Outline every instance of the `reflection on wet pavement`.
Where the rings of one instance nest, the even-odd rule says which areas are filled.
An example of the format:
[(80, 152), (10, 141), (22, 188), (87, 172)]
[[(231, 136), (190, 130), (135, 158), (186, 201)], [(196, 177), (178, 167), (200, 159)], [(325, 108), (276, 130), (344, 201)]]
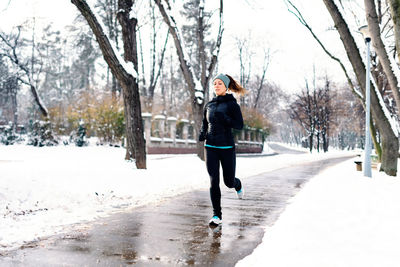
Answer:
[(246, 195), (244, 200), (238, 200), (235, 192), (221, 186), (222, 191), (223, 225), (216, 228), (208, 228), (208, 221), (212, 214), (208, 190), (191, 192), (169, 199), (157, 204), (146, 206), (115, 214), (88, 225), (79, 226), (72, 232), (67, 235), (55, 236), (37, 243), (32, 247), (11, 252), (0, 259), (0, 266), (122, 266), (134, 264), (138, 266), (166, 266), (187, 265), (210, 266), (234, 266), (237, 261), (250, 254), (257, 245), (262, 241), (265, 225), (271, 226), (283, 210), (289, 198), (296, 194), (310, 178), (327, 166), (342, 162), (350, 157), (345, 158), (331, 159), (282, 169), (244, 179), (244, 183)]

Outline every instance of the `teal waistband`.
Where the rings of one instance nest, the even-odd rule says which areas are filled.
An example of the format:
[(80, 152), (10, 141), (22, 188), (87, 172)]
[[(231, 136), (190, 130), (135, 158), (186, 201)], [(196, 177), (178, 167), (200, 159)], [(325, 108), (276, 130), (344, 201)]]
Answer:
[(217, 148), (222, 149), (229, 149), (234, 147), (232, 146), (216, 146), (205, 144), (205, 147)]

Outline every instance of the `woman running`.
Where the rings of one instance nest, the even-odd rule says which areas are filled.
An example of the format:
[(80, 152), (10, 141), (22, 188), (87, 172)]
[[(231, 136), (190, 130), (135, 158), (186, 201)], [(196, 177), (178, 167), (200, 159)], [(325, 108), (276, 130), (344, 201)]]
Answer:
[(213, 79), (213, 83), (216, 96), (204, 106), (204, 115), (199, 137), (199, 141), (205, 141), (206, 161), (207, 170), (210, 176), (210, 193), (213, 210), (213, 217), (209, 222), (210, 226), (216, 226), (222, 223), (221, 199), (219, 167), (220, 163), (222, 167), (224, 182), (227, 187), (235, 189), (239, 199), (243, 199), (244, 193), (243, 188), (240, 180), (235, 177), (236, 157), (234, 139), (232, 133), (232, 128), (239, 130), (243, 128), (243, 120), (240, 108), (235, 98), (231, 93), (233, 92), (242, 95), (247, 91), (230, 76), (225, 74), (219, 74)]

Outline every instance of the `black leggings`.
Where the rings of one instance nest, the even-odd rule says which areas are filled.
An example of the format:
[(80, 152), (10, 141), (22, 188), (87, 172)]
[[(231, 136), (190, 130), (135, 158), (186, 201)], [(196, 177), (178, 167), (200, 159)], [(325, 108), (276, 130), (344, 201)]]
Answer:
[(219, 163), (221, 162), (223, 172), (223, 176), (225, 185), (229, 188), (234, 188), (238, 192), (241, 188), (241, 183), (239, 179), (235, 178), (236, 156), (234, 148), (228, 149), (222, 149), (206, 147), (206, 164), (208, 172), (210, 176), (211, 187), (210, 188), (210, 193), (214, 216), (217, 216), (222, 219), (221, 204), (221, 193), (219, 185), (220, 181), (219, 174)]

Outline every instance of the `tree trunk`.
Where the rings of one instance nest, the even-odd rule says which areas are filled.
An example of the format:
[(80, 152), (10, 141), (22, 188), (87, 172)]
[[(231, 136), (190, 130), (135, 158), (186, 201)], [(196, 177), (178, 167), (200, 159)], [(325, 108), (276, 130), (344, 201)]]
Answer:
[[(4, 56), (8, 57), (17, 67), (19, 69), (24, 73), (27, 79), (28, 80), (25, 80), (20, 77), (18, 79), (20, 82), (25, 84), (29, 86), (35, 102), (36, 102), (43, 117), (48, 118), (48, 111), (46, 107), (42, 101), (37, 91), (37, 89), (32, 78), (33, 74), (31, 73), (33, 69), (29, 70), (28, 67), (22, 64), (17, 55), (17, 51), (16, 51), (18, 47), (17, 45), (19, 40), (21, 30), (19, 26), (18, 29), (18, 33), (15, 40), (14, 41), (14, 45), (9, 41), (8, 41), (6, 37), (1, 34), (0, 33), (0, 38), (6, 45), (10, 49), (11, 49), (10, 53), (4, 54)], [(33, 57), (31, 61), (32, 63), (33, 61)]]
[(328, 152), (328, 147), (327, 136), (324, 132), (322, 135), (323, 145), (323, 150), (325, 153)]
[(133, 137), (132, 136), (128, 136), (128, 133), (133, 133), (133, 129), (131, 119), (129, 118), (132, 118), (130, 108), (127, 103), (128, 100), (126, 96), (127, 95), (123, 89), (122, 93), (123, 97), (125, 121), (126, 142), (126, 147), (125, 160), (130, 160), (135, 158)]
[[(374, 0), (364, 0), (365, 6), (366, 16), (368, 24), (369, 31), (371, 35), (372, 43), (378, 56), (384, 72), (387, 78), (388, 82), (393, 94), (399, 114), (400, 114), (400, 97), (397, 78), (394, 73), (386, 50), (383, 42), (381, 38), (380, 28)], [(392, 67), (397, 67), (396, 65)]]
[(256, 109), (257, 107), (258, 102), (261, 94), (261, 92), (263, 88), (266, 72), (268, 68), (270, 58), (269, 56), (269, 52), (268, 50), (268, 55), (267, 57), (267, 53), (264, 58), (264, 62), (262, 74), (260, 82), (256, 92), (256, 97), (255, 99), (253, 108)]
[(111, 92), (113, 102), (116, 102), (117, 100), (117, 81), (115, 77), (113, 75), (112, 77)]
[(14, 126), (15, 127), (17, 127), (18, 123), (18, 109), (17, 100), (17, 96), (16, 91), (14, 94), (14, 91), (11, 97), (12, 103), (13, 120)]
[(134, 1), (124, 0), (118, 0), (118, 20), (122, 27), (122, 34), (124, 46), (124, 59), (128, 62), (134, 63), (133, 64), (136, 75), (136, 77), (129, 76), (128, 84), (127, 88), (123, 88), (124, 98), (126, 101), (130, 117), (132, 121), (130, 126), (132, 127), (130, 134), (132, 134), (131, 143), (133, 146), (134, 157), (136, 161), (136, 164), (139, 169), (146, 169), (146, 146), (144, 138), (144, 132), (141, 112), (141, 106), (138, 82), (137, 78), (138, 68), (137, 43), (136, 38), (136, 32), (137, 18), (130, 18), (130, 12)]
[(43, 103), (40, 97), (39, 96), (35, 86), (31, 84), (30, 83), (30, 88), (35, 101), (36, 102), (43, 117), (48, 118), (48, 113), (47, 109)]
[[(133, 3), (132, 1), (119, 1), (119, 9), (118, 18), (122, 27), (124, 43), (125, 59), (128, 63), (132, 63), (135, 69), (128, 71), (119, 60), (109, 41), (99, 23), (87, 4), (85, 0), (71, 0), (85, 18), (95, 35), (98, 42), (104, 58), (110, 68), (112, 73), (117, 79), (121, 85), (124, 99), (125, 114), (127, 123), (126, 128), (126, 135), (129, 153), (136, 161), (136, 165), (138, 169), (146, 169), (146, 161), (145, 144), (143, 132), (143, 127), (141, 115), (141, 109), (137, 79), (137, 66), (136, 41), (135, 33), (137, 20), (133, 18), (129, 20), (129, 12)], [(129, 144), (134, 145), (131, 148)]]
[[(384, 112), (375, 88), (371, 82), (371, 113), (382, 136), (382, 158), (381, 171), (383, 171), (389, 175), (396, 175), (397, 169), (397, 156), (399, 147), (398, 140), (392, 129), (389, 121)], [(356, 44), (349, 30), (347, 25), (339, 11), (333, 0), (323, 0), (335, 24), (335, 26), (338, 31), (350, 62), (356, 75), (357, 80), (362, 90), (363, 95), (365, 96), (366, 80), (366, 68), (362, 60)]]
[(400, 60), (400, 0), (388, 0), (388, 2), (390, 7), (390, 11), (393, 22), (395, 38), (395, 43), (397, 54), (398, 60)]

